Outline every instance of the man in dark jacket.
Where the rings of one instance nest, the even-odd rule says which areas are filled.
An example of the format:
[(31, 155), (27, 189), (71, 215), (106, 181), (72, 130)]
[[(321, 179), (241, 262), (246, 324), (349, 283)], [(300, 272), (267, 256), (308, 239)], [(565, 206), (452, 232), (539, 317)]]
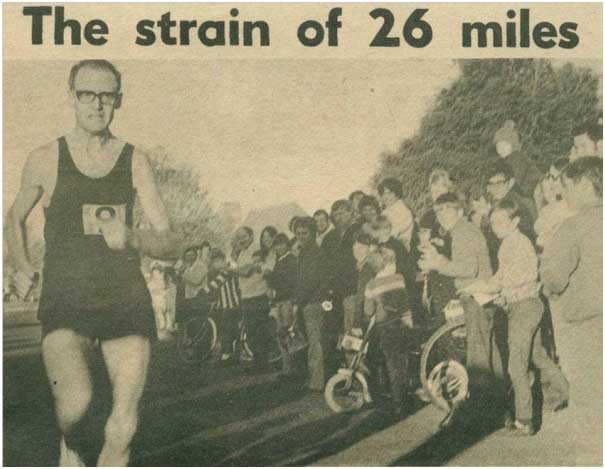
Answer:
[(308, 340), (307, 363), (309, 375), (309, 389), (319, 392), (323, 391), (326, 379), (325, 366), (326, 353), (329, 353), (328, 347), (329, 343), (325, 328), (325, 313), (321, 306), (322, 266), (322, 253), (316, 242), (316, 229), (314, 220), (309, 217), (300, 217), (294, 225), (296, 240), (300, 247), (298, 258), (298, 267), (296, 287), (296, 306), (302, 313)]
[(356, 305), (356, 296), (358, 280), (357, 264), (353, 252), (353, 245), (362, 225), (358, 222), (354, 221), (352, 208), (349, 200), (337, 200), (332, 206), (331, 217), (336, 229), (327, 235), (322, 244), (322, 250), (326, 259), (327, 287), (332, 290), (338, 304), (341, 305), (344, 318), (344, 324), (338, 324), (338, 329), (350, 330), (354, 321)]
[(296, 258), (290, 250), (290, 242), (288, 238), (285, 234), (281, 233), (274, 238), (273, 244), (277, 257), (274, 269), (266, 274), (265, 278), (269, 286), (274, 291), (273, 303), (277, 310), (277, 337), (282, 359), (282, 376), (286, 378), (291, 376), (293, 372), (293, 364), (292, 355), (288, 352), (287, 343), (287, 338), (291, 328), (295, 321), (296, 316), (294, 307), (297, 283), (298, 267), (298, 262)]

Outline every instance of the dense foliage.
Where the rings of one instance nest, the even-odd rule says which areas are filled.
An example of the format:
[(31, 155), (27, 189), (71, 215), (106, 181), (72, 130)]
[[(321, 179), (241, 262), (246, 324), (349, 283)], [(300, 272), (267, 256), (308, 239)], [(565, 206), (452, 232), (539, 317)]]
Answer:
[[(208, 201), (208, 193), (200, 188), (200, 177), (191, 167), (184, 165), (178, 166), (161, 148), (151, 152), (151, 161), (154, 174), (159, 191), (174, 229), (183, 233), (185, 237), (185, 246), (198, 244), (205, 240), (214, 245), (222, 245), (225, 233), (224, 224), (220, 218), (212, 209)], [(138, 205), (135, 209), (135, 224), (145, 225), (141, 209)]]
[(403, 141), (395, 153), (382, 155), (380, 166), (374, 180), (393, 175), (403, 182), (405, 199), (416, 212), (420, 214), (427, 204), (427, 177), (433, 167), (440, 166), (450, 170), (461, 190), (474, 196), (480, 192), (486, 163), (495, 152), (493, 133), (508, 119), (513, 119), (520, 134), (523, 151), (536, 162), (540, 170), (545, 170), (553, 159), (568, 153), (573, 144), (573, 129), (579, 124), (590, 120), (596, 121), (600, 103), (598, 95), (598, 77), (589, 69), (577, 68), (569, 64), (556, 69), (548, 60), (459, 60), (461, 73), (458, 79), (437, 95), (434, 105), (424, 117), (417, 135)]

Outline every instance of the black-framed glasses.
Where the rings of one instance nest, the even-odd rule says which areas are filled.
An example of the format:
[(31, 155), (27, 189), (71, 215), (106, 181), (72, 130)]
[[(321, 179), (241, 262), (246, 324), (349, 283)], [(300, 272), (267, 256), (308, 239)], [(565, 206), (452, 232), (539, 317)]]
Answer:
[(93, 91), (87, 90), (76, 90), (75, 93), (77, 98), (80, 103), (87, 104), (93, 103), (98, 98), (102, 105), (112, 105), (116, 102), (120, 95), (120, 93), (116, 92), (103, 92), (97, 93)]
[(547, 177), (549, 180), (556, 181), (560, 179), (561, 173), (554, 175), (556, 174), (549, 173)]
[(487, 182), (487, 186), (493, 187), (494, 186), (502, 185), (508, 182), (508, 179), (500, 179), (498, 180), (491, 180)]

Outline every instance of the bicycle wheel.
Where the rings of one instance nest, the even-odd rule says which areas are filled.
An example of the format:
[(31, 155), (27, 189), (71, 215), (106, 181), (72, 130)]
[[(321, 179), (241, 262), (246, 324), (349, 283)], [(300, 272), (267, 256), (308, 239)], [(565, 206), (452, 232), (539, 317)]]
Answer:
[(463, 318), (447, 323), (438, 329), (429, 339), (423, 347), (420, 363), (420, 379), (423, 387), (430, 391), (429, 382), (429, 375), (437, 366), (443, 362), (454, 361), (465, 367), (466, 363), (466, 328)]
[[(269, 337), (268, 362), (272, 364), (277, 363), (281, 360), (281, 354), (277, 340), (277, 322), (271, 317), (269, 329)], [(244, 361), (252, 361), (254, 358), (254, 354), (249, 344), (245, 326), (242, 326), (240, 330), (240, 358)]]
[(240, 330), (240, 359), (244, 361), (251, 361), (253, 358), (253, 353), (248, 343), (246, 330), (243, 325)]
[(217, 343), (218, 336), (216, 324), (210, 317), (203, 318), (193, 318), (183, 324), (183, 327), (179, 327), (177, 334), (177, 354), (180, 360), (186, 364), (194, 364), (201, 363), (209, 359)]
[(324, 395), (326, 402), (331, 410), (337, 413), (350, 412), (361, 409), (365, 400), (364, 388), (366, 387), (365, 382), (365, 378), (361, 373), (357, 372), (352, 375), (346, 375), (342, 373), (337, 373), (328, 380), (324, 391)]

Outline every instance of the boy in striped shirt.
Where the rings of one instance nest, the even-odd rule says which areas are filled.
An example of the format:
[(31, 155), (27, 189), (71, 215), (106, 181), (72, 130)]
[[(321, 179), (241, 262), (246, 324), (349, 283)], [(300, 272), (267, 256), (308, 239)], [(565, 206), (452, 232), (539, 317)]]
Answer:
[(210, 295), (210, 299), (220, 321), (220, 326), (221, 346), (222, 352), (221, 361), (226, 362), (231, 360), (234, 352), (234, 343), (237, 344), (239, 336), (238, 331), (238, 325), (240, 318), (240, 313), (241, 293), (237, 274), (228, 269), (225, 254), (219, 249), (213, 249), (210, 254), (210, 270), (208, 280), (208, 291)]

